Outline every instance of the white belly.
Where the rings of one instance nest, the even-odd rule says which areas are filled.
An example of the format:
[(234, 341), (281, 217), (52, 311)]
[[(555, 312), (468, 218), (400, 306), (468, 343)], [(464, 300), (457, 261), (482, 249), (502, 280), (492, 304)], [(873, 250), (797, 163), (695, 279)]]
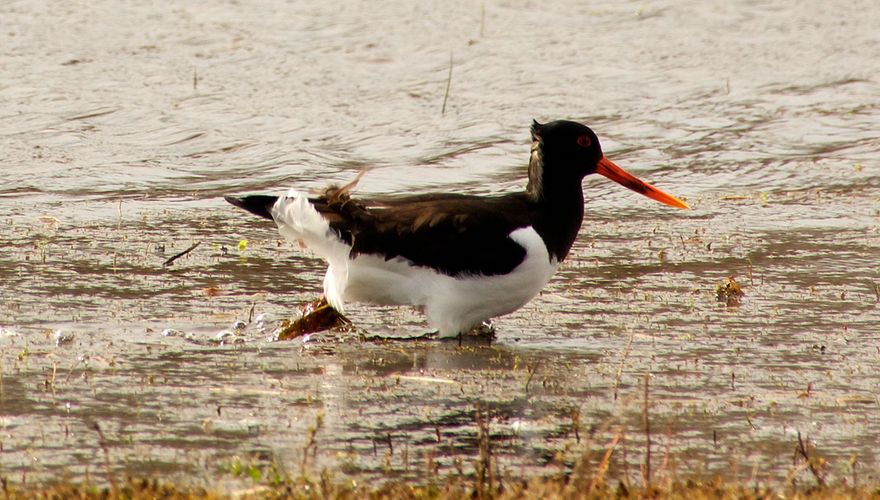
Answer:
[[(362, 255), (348, 262), (348, 273), (341, 273), (330, 267), (325, 278), (325, 294), (334, 291), (341, 292), (341, 301), (423, 306), (430, 325), (438, 330), (441, 337), (452, 337), (468, 330), (483, 321), (515, 311), (524, 305), (540, 291), (556, 271), (557, 263), (551, 260), (543, 242), (532, 227), (517, 229), (509, 237), (522, 246), (527, 252), (524, 261), (508, 274), (491, 276), (474, 275), (458, 277), (443, 275), (429, 268), (413, 266), (407, 259), (397, 258), (388, 261), (378, 256)], [(347, 275), (347, 282), (341, 283), (334, 277)]]

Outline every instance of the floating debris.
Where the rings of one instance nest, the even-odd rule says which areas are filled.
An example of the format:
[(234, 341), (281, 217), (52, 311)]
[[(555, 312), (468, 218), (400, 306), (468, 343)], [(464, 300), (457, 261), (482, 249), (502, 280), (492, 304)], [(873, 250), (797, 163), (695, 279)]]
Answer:
[(352, 325), (351, 321), (330, 306), (325, 297), (304, 305), (301, 317), (293, 321), (284, 320), (276, 331), (275, 340), (291, 340), (308, 334), (336, 328), (346, 328)]
[(51, 216), (41, 216), (37, 219), (49, 229), (56, 229), (60, 226), (61, 222), (58, 218)]
[(215, 335), (213, 340), (220, 345), (245, 343), (245, 339), (241, 336), (240, 332), (227, 330), (224, 330), (219, 332)]
[(53, 339), (56, 346), (60, 346), (71, 342), (75, 339), (74, 335), (70, 333), (66, 333), (61, 330), (56, 330), (53, 335)]
[(21, 335), (17, 332), (8, 328), (0, 327), (0, 338), (7, 337), (7, 338), (16, 337), (20, 337)]
[(728, 307), (739, 307), (745, 294), (740, 284), (736, 281), (734, 277), (729, 277), (716, 286), (716, 300), (723, 303)]
[(221, 345), (236, 343), (244, 343), (246, 338), (244, 338), (248, 324), (248, 323), (242, 320), (237, 320), (231, 325), (230, 329), (218, 332), (214, 337), (214, 341), (218, 342)]

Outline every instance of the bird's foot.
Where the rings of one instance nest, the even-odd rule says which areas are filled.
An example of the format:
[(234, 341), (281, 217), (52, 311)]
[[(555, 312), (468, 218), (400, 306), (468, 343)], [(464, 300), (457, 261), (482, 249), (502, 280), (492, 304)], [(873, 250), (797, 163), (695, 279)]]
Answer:
[(276, 336), (276, 340), (291, 340), (304, 335), (337, 328), (349, 328), (353, 323), (329, 304), (323, 295), (320, 299), (306, 304), (302, 307), (302, 313), (300, 317), (294, 320), (284, 320), (281, 325)]
[(439, 331), (435, 330), (419, 333), (409, 334), (391, 330), (383, 331), (382, 328), (368, 332), (363, 332), (362, 337), (364, 340), (373, 341), (418, 341), (437, 340)]
[(488, 340), (494, 340), (496, 337), (496, 329), (494, 324), (491, 320), (487, 320), (478, 325), (471, 330), (468, 334), (469, 336)]
[(456, 341), (460, 344), (464, 341), (488, 342), (493, 341), (496, 337), (496, 330), (493, 323), (487, 320), (474, 327), (470, 330), (466, 332), (460, 333), (456, 336), (448, 337), (439, 337), (440, 340), (449, 340)]

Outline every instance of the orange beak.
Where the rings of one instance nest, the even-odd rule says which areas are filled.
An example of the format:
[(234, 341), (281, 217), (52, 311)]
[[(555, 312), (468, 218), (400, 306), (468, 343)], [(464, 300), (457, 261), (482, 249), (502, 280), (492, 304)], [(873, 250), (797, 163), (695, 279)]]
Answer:
[(652, 199), (671, 206), (684, 209), (690, 208), (686, 203), (671, 195), (639, 179), (621, 168), (614, 163), (603, 156), (599, 162), (596, 172), (608, 178), (613, 181), (641, 194)]

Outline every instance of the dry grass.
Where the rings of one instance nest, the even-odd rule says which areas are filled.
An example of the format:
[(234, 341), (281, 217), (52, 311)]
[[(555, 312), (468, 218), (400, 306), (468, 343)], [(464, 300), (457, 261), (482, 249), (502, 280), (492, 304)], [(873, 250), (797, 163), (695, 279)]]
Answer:
[(539, 477), (525, 478), (502, 473), (499, 468), (490, 428), (491, 411), (479, 404), (475, 409), (474, 419), (478, 455), (470, 457), (474, 469), (468, 474), (433, 475), (419, 480), (391, 479), (367, 483), (325, 469), (316, 473), (312, 465), (318, 451), (316, 436), (323, 428), (323, 415), (319, 413), (304, 442), (302, 462), (297, 473), (286, 471), (274, 463), (266, 467), (241, 462), (237, 456), (225, 473), (241, 479), (250, 478), (250, 488), (232, 491), (209, 489), (152, 478), (130, 478), (114, 477), (102, 430), (95, 426), (104, 455), (104, 465), (109, 479), (105, 485), (60, 479), (53, 484), (14, 484), (0, 473), (0, 499), (207, 499), (224, 498), (247, 499), (459, 499), (463, 500), (637, 498), (690, 499), (765, 499), (774, 498), (797, 499), (880, 499), (880, 484), (866, 484), (855, 487), (846, 482), (835, 483), (826, 479), (827, 462), (799, 434), (795, 459), (787, 481), (774, 486), (760, 485), (752, 481), (728, 481), (720, 478), (693, 480), (663, 466), (652, 473), (650, 454), (650, 377), (644, 379), (644, 402), (643, 415), (646, 451), (641, 473), (635, 481), (624, 472), (610, 472), (610, 460), (625, 438), (620, 432), (605, 428), (612, 436), (600, 454), (591, 446), (584, 446), (582, 454), (571, 467)]
[(729, 484), (719, 481), (709, 482), (673, 481), (648, 487), (625, 487), (620, 481), (602, 482), (590, 492), (579, 489), (579, 482), (560, 477), (536, 478), (526, 481), (516, 479), (498, 480), (490, 490), (477, 479), (448, 479), (439, 484), (415, 485), (402, 482), (389, 482), (378, 486), (335, 480), (326, 472), (316, 478), (302, 478), (287, 480), (279, 484), (261, 486), (235, 492), (215, 492), (203, 489), (163, 483), (157, 480), (131, 479), (120, 485), (115, 493), (108, 487), (67, 483), (50, 486), (15, 487), (3, 481), (3, 496), (8, 499), (60, 498), (69, 499), (213, 499), (217, 498), (268, 499), (290, 498), (297, 499), (487, 499), (567, 499), (600, 498), (739, 499), (762, 499), (771, 498), (804, 499), (822, 498), (837, 499), (880, 499), (880, 490), (876, 487), (851, 488), (847, 487), (826, 487), (771, 489), (759, 489), (741, 484)]
[[(314, 459), (317, 451), (315, 436), (322, 427), (322, 415), (318, 416), (306, 439), (299, 473), (285, 472), (273, 464), (266, 468), (241, 462), (236, 458), (226, 472), (241, 479), (250, 478), (252, 487), (234, 491), (209, 489), (152, 478), (122, 478), (113, 476), (100, 426), (95, 428), (101, 441), (109, 480), (105, 485), (60, 479), (54, 484), (14, 484), (0, 474), (0, 499), (213, 499), (218, 498), (253, 499), (459, 499), (463, 500), (637, 498), (690, 499), (765, 499), (774, 498), (797, 499), (880, 499), (880, 484), (867, 484), (854, 487), (846, 482), (834, 484), (824, 479), (825, 461), (798, 435), (797, 459), (787, 481), (776, 486), (759, 485), (751, 481), (730, 482), (719, 478), (704, 480), (678, 479), (685, 476), (661, 468), (652, 475), (650, 461), (647, 455), (638, 481), (609, 472), (609, 461), (625, 436), (615, 432), (602, 453), (590, 452), (591, 446), (585, 447), (583, 453), (570, 469), (560, 470), (541, 477), (524, 478), (500, 473), (489, 426), (490, 410), (477, 405), (475, 415), (478, 455), (472, 458), (473, 471), (469, 474), (434, 475), (422, 480), (391, 479), (372, 483), (364, 482), (329, 471), (314, 472), (309, 458)], [(649, 381), (646, 377), (644, 384), (644, 414), (646, 443), (650, 443)]]

